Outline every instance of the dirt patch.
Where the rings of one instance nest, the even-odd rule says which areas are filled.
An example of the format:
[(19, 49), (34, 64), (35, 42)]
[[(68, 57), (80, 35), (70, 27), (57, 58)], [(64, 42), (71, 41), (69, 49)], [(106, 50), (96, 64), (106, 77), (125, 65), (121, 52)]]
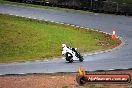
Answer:
[[(132, 82), (127, 84), (108, 84), (110, 83), (104, 84), (88, 84), (88, 83), (83, 86), (79, 86), (76, 81), (76, 74), (78, 73), (64, 73), (62, 74), (38, 74), (22, 75), (14, 75), (0, 76), (0, 88), (132, 88)], [(130, 74), (132, 79), (132, 70), (126, 70), (122, 71), (115, 71), (99, 72), (89, 72), (86, 74)]]

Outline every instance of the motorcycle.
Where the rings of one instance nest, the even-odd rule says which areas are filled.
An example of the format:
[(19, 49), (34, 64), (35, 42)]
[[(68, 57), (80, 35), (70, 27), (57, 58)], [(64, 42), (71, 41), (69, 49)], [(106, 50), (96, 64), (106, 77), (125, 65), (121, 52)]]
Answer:
[(70, 63), (71, 63), (76, 60), (80, 60), (78, 61), (83, 62), (84, 58), (83, 60), (83, 56), (81, 56), (81, 55), (77, 50), (77, 48), (66, 48), (68, 47), (62, 49), (62, 55), (64, 55), (67, 62), (68, 61)]

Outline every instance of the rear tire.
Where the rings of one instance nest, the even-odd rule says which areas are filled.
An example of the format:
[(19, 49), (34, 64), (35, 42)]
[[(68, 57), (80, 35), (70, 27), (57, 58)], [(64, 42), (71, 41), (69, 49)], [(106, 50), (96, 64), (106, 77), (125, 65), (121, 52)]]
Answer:
[(79, 57), (79, 61), (82, 62), (84, 62), (82, 61), (84, 60), (82, 56), (80, 59)]
[(77, 57), (78, 57), (80, 62), (83, 62), (84, 59), (82, 55), (81, 57), (81, 55), (78, 51), (77, 53)]

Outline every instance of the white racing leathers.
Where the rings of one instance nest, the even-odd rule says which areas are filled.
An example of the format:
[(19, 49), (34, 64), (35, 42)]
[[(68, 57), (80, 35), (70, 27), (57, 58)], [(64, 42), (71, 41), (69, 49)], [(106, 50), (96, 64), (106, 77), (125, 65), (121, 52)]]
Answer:
[(68, 51), (68, 53), (72, 54), (73, 58), (73, 60), (78, 60), (77, 56), (76, 58), (76, 54), (73, 50), (72, 52), (72, 49), (65, 47), (64, 47), (62, 51), (62, 55), (65, 55)]
[(62, 49), (62, 55), (64, 55), (66, 60), (70, 62), (73, 62), (75, 60), (79, 60), (81, 63), (83, 60), (83, 58), (78, 52), (78, 56), (79, 54), (80, 56), (79, 58), (77, 55), (77, 52), (73, 51), (72, 48), (64, 47)]

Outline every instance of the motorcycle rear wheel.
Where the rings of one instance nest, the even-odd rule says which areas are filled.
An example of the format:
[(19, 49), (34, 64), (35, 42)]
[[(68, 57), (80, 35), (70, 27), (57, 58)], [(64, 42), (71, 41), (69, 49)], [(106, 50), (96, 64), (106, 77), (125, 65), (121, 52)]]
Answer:
[(82, 61), (84, 60), (82, 56), (80, 59), (79, 57), (79, 61), (82, 62), (84, 62)]

